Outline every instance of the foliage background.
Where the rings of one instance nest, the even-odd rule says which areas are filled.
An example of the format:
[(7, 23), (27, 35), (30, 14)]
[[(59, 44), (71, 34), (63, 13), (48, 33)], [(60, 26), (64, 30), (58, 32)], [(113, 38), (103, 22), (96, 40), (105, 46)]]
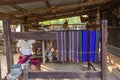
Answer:
[(41, 22), (38, 23), (41, 24), (46, 25), (55, 24), (63, 24), (67, 19), (69, 25), (70, 24), (81, 24), (81, 21), (79, 16), (77, 16), (75, 17), (65, 18), (53, 20)]

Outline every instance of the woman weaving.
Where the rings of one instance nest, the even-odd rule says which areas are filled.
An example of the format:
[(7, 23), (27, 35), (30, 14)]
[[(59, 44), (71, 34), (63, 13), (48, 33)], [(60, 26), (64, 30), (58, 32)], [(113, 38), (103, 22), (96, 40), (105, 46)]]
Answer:
[(39, 67), (39, 63), (38, 62), (34, 62), (34, 64), (31, 60), (30, 62), (30, 58), (32, 55), (32, 44), (35, 43), (35, 40), (21, 39), (20, 39), (17, 44), (17, 49), (16, 50), (18, 53), (19, 54), (18, 63), (19, 64), (29, 63), (37, 67)]

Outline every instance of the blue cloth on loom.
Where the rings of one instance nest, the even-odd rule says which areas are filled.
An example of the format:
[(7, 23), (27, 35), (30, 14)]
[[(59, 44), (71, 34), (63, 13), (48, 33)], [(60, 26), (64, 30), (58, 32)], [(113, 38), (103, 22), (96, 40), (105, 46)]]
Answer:
[(95, 54), (96, 42), (96, 31), (90, 31), (90, 61), (94, 62), (95, 58)]
[[(88, 60), (87, 56), (88, 58), (88, 45), (89, 47), (88, 43), (88, 39), (89, 41), (88, 37), (88, 33), (90, 32), (86, 31), (82, 31), (82, 62), (86, 62)], [(78, 34), (78, 36), (79, 36), (79, 35)]]
[[(57, 40), (58, 46), (57, 44), (58, 52), (58, 61), (63, 62), (61, 61), (70, 62), (85, 62), (89, 61), (94, 62), (101, 60), (99, 59), (100, 57), (98, 55), (98, 49), (100, 46), (99, 47), (100, 37), (100, 31), (92, 30), (94, 31), (87, 31), (83, 30), (81, 31), (76, 30), (72, 31), (59, 31), (57, 34)], [(89, 57), (88, 55), (89, 53)]]

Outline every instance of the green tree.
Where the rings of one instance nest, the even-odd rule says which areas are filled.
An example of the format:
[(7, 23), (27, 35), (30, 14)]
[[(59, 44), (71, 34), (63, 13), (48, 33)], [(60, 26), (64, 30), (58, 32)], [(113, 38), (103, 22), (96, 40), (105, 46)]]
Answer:
[(52, 20), (47, 21), (39, 22), (39, 24), (47, 25), (52, 24), (62, 24), (66, 21), (64, 20), (68, 20), (68, 24), (81, 24), (81, 21), (79, 16), (75, 16), (77, 17), (64, 18), (60, 19)]

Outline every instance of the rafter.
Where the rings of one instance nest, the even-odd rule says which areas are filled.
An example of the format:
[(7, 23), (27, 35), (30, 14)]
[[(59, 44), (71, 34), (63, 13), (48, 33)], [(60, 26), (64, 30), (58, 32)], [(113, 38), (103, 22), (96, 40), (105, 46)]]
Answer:
[(0, 19), (7, 18), (11, 19), (15, 19), (15, 17), (13, 15), (0, 12)]
[(92, 10), (97, 10), (97, 8), (92, 8), (94, 9), (90, 9), (82, 11), (75, 11), (63, 13), (61, 13), (54, 15), (48, 15), (43, 17), (45, 18), (41, 19), (39, 17), (39, 20), (49, 20), (47, 19), (51, 20), (51, 19), (64, 18), (69, 17), (78, 16), (83, 13), (85, 12), (94, 11)]
[(89, 9), (82, 11), (73, 11), (62, 13), (56, 13), (48, 15), (46, 14), (47, 15), (42, 15), (42, 17), (39, 17), (39, 14), (37, 17), (37, 15), (33, 17), (29, 17), (28, 20), (28, 21), (31, 20), (32, 21), (36, 18), (38, 18), (38, 21), (43, 21), (56, 19), (61, 18), (65, 18), (74, 16), (78, 16), (82, 13), (85, 12), (94, 11), (92, 10), (97, 10), (97, 8), (91, 8), (93, 9)]
[(16, 4), (27, 3), (31, 2), (44, 1), (48, 1), (46, 0), (0, 0), (0, 5), (7, 5)]
[[(46, 13), (52, 11), (50, 10), (59, 11), (66, 9), (77, 8), (77, 7), (86, 6), (92, 5), (99, 4), (110, 1), (112, 0), (96, 0), (94, 1), (86, 2), (82, 3), (72, 4), (67, 5), (57, 6), (53, 8), (40, 9), (36, 10), (31, 10), (25, 13), (24, 13), (24, 15), (26, 15), (37, 12), (37, 13), (41, 12), (45, 12)], [(18, 15), (22, 14), (23, 16), (23, 14), (23, 13), (18, 12), (14, 12), (14, 14), (18, 14)]]
[[(33, 21), (37, 19), (39, 21), (43, 21), (52, 20), (56, 19), (65, 18), (76, 16), (81, 16), (79, 15), (85, 12), (93, 11), (99, 9), (97, 8), (93, 8), (91, 9), (87, 9), (83, 11), (73, 11), (61, 13), (48, 14), (44, 15), (28, 16), (28, 20), (27, 23), (30, 23), (35, 22)], [(18, 22), (22, 20), (19, 19), (18, 17)], [(14, 23), (15, 23), (15, 22), (14, 21)], [(21, 23), (22, 23), (23, 22), (21, 22)]]
[(21, 12), (27, 12), (27, 10), (20, 7), (14, 4), (10, 4), (12, 5), (8, 5), (15, 9)]
[[(46, 8), (48, 9), (43, 9), (33, 10), (27, 11), (17, 6), (12, 4), (12, 7), (18, 10), (17, 12), (13, 12), (16, 14), (12, 14), (13, 15), (17, 15), (17, 14), (21, 16), (26, 16), (32, 13), (35, 14), (37, 12), (38, 15), (40, 11), (41, 12), (45, 12), (45, 13), (41, 15), (32, 16), (28, 19), (33, 18), (34, 21), (37, 17), (38, 19), (38, 20), (42, 21), (43, 20), (49, 20), (54, 19), (67, 17), (79, 15), (86, 10), (81, 11), (78, 9), (77, 8), (82, 6), (86, 6), (84, 7), (88, 6), (98, 4), (104, 3), (112, 0), (95, 0), (93, 1), (88, 2), (73, 4), (65, 5), (55, 6), (51, 8), (52, 7)], [(76, 8), (78, 10), (74, 11), (72, 10), (68, 12), (61, 12), (62, 10), (67, 9), (68, 10), (72, 8)], [(52, 10), (56, 10), (55, 11), (54, 13), (48, 13)], [(38, 0), (41, 1), (48, 1), (46, 0)], [(17, 18), (20, 19), (22, 18)], [(10, 18), (11, 16), (10, 14)]]
[(54, 10), (54, 6), (51, 6), (48, 0), (45, 1), (45, 2), (47, 6), (47, 7), (51, 9), (51, 10), (47, 12), (49, 13), (55, 13), (57, 11)]
[(45, 1), (45, 2), (48, 8), (52, 7), (51, 6), (48, 0)]

